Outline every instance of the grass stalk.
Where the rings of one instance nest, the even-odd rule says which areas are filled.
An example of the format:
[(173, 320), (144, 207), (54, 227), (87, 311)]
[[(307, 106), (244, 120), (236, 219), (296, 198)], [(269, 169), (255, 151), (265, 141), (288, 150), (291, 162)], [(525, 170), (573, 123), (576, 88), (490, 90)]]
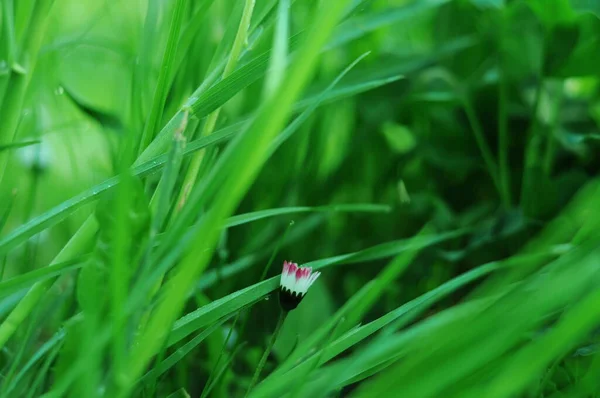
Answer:
[(246, 393), (245, 397), (249, 396), (257, 382), (269, 356), (282, 327), (286, 316), (286, 311), (280, 310), (279, 318), (270, 339), (264, 352), (259, 362), (251, 380)]
[[(224, 79), (233, 72), (236, 66), (242, 50), (248, 39), (248, 31), (256, 0), (245, 0), (244, 7), (236, 35), (226, 64), (222, 74), (222, 79)], [(205, 155), (205, 151), (198, 151), (192, 158), (182, 185), (182, 188), (179, 194), (176, 202), (177, 204), (176, 211), (180, 209), (185, 204), (198, 176)], [(213, 133), (220, 113), (221, 108), (218, 108), (209, 115), (204, 123), (201, 133), (201, 137), (205, 137)]]
[(154, 93), (150, 115), (144, 127), (138, 150), (138, 154), (142, 153), (153, 139), (157, 131), (157, 127), (161, 120), (167, 96), (170, 88), (169, 83), (171, 79), (172, 69), (175, 62), (181, 27), (183, 24), (183, 17), (187, 2), (187, 0), (176, 0), (174, 6), (166, 48), (163, 57), (157, 84)]

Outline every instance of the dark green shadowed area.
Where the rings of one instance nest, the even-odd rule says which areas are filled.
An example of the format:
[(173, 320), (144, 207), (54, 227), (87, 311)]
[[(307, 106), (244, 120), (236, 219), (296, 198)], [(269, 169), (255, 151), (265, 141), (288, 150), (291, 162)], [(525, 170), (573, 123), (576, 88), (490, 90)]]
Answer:
[[(0, 398), (116, 397), (317, 398), (349, 397), (464, 398), (600, 398), (600, 2), (581, 0), (125, 0), (0, 0)], [(321, 273), (300, 300), (279, 287), (284, 260)]]

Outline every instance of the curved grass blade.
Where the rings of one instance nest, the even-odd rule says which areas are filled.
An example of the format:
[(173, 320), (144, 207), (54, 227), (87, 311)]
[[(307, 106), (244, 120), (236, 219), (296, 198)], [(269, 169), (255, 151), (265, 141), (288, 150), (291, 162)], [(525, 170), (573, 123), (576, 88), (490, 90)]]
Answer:
[(22, 289), (30, 286), (37, 282), (43, 281), (77, 269), (81, 268), (90, 257), (86, 255), (67, 261), (55, 264), (51, 267), (46, 267), (29, 272), (6, 280), (0, 283), (0, 298), (5, 297)]
[(138, 384), (143, 384), (150, 379), (158, 377), (173, 367), (211, 334), (216, 330), (232, 316), (232, 314), (214, 323), (178, 349), (158, 365), (154, 366), (152, 369), (139, 379)]
[(31, 141), (26, 141), (16, 142), (4, 145), (0, 145), (0, 151), (17, 149), (20, 148), (32, 145), (40, 144), (42, 140), (29, 140)]
[(324, 206), (314, 206), (316, 207), (304, 206), (288, 207), (264, 210), (233, 216), (228, 219), (225, 225), (228, 227), (236, 226), (266, 218), (289, 214), (313, 212), (357, 212), (380, 213), (386, 213), (390, 211), (391, 207), (387, 205), (371, 204), (336, 204), (338, 205)]

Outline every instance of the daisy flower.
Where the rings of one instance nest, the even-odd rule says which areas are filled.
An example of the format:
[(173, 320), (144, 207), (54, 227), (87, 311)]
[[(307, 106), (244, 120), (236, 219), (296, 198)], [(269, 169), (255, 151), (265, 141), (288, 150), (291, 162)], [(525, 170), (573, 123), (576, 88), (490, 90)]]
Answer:
[(311, 286), (319, 276), (321, 272), (312, 272), (312, 267), (300, 267), (295, 263), (284, 261), (280, 282), (280, 291), (279, 295), (280, 299), (280, 304), (283, 310), (287, 312), (296, 308)]

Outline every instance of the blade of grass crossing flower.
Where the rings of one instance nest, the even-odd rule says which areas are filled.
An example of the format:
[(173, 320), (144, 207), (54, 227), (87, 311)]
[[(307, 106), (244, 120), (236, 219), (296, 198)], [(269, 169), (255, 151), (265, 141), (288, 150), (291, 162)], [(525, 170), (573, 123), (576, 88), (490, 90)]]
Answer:
[(303, 341), (296, 348), (275, 371), (275, 373), (285, 372), (289, 370), (302, 359), (307, 356), (309, 352), (314, 351), (321, 343), (325, 339), (329, 336), (333, 336), (334, 332), (341, 332), (340, 327), (342, 324), (347, 325), (346, 318), (347, 314), (351, 312), (352, 308), (357, 305), (370, 294), (375, 287), (374, 281), (371, 281), (366, 284), (357, 292), (335, 313), (331, 319), (312, 333)]

